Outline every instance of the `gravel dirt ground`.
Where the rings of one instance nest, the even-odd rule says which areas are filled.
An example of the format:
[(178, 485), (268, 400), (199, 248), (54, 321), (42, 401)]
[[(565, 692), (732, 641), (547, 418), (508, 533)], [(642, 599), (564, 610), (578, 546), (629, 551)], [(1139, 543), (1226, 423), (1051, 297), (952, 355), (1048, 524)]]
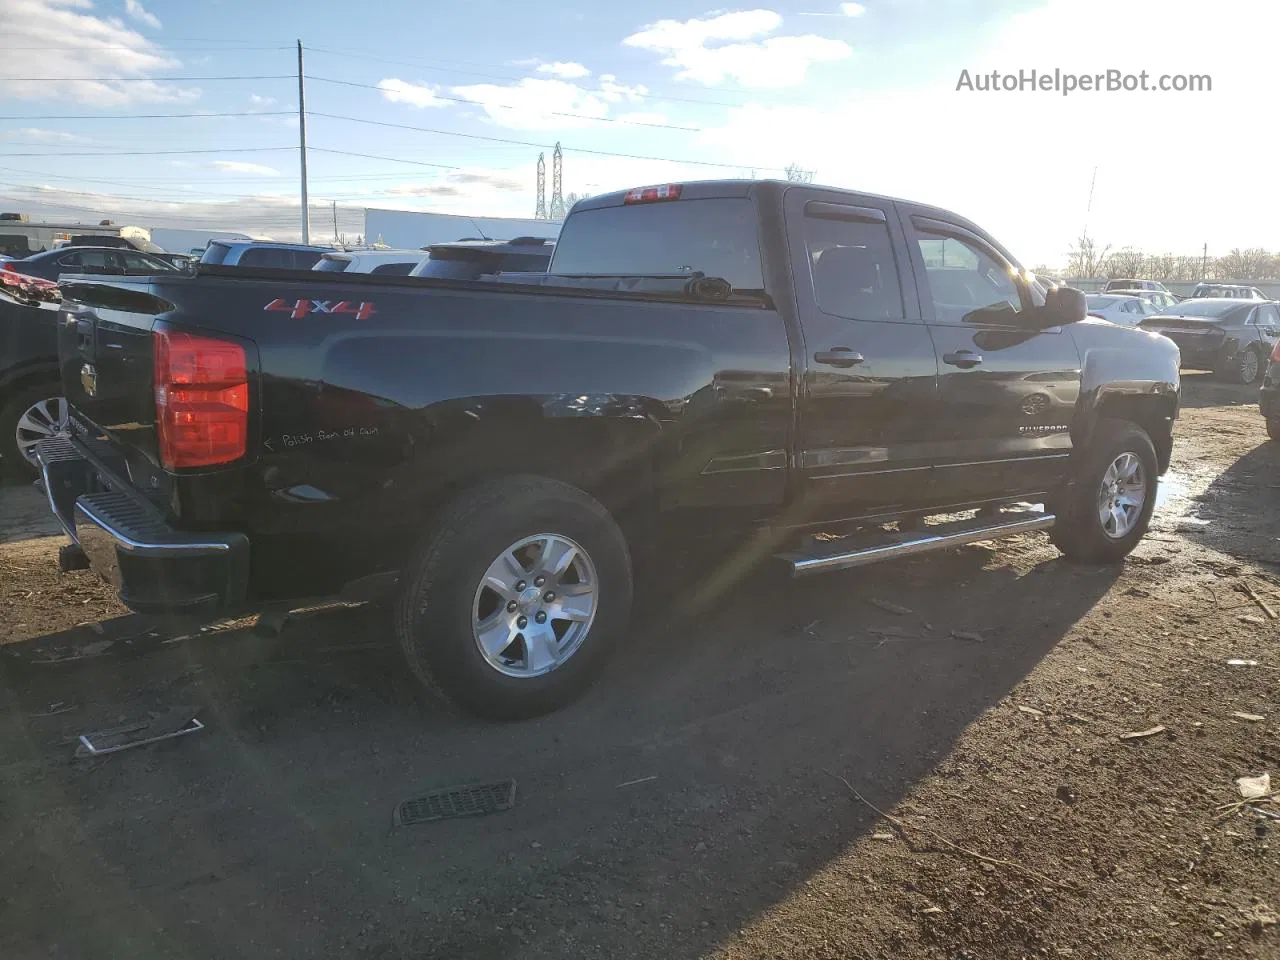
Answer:
[[(547, 958), (769, 958), (1280, 957), (1280, 823), (1243, 810), (1219, 820), (1217, 807), (1237, 799), (1236, 778), (1268, 772), (1280, 781), (1280, 624), (1263, 607), (1280, 614), (1280, 444), (1268, 443), (1251, 392), (1188, 376), (1174, 460), (1151, 534), (1123, 567), (1071, 566), (1039, 535), (794, 583), (761, 574), (700, 606), (696, 586), (668, 601), (674, 613), (649, 616), (592, 691), (575, 706), (533, 722), (493, 726), (449, 715), (420, 696), (378, 618), (361, 610), (318, 613), (267, 639), (238, 626), (183, 632), (127, 614), (91, 575), (56, 573), (57, 536), (34, 489), (0, 488), (0, 855), (0, 955), (7, 959), (180, 957)], [(396, 804), (438, 786), (508, 778), (518, 781), (517, 805), (507, 813), (410, 827), (392, 825)], [(75, 758), (76, 736), (182, 705), (196, 708), (207, 729), (188, 737), (95, 760)]]

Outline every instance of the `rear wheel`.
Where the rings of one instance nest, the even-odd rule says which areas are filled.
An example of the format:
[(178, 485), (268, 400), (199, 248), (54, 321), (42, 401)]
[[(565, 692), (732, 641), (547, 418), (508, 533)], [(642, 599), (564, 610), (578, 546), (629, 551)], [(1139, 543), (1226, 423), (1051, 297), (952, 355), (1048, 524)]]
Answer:
[(1074, 482), (1053, 505), (1058, 518), (1050, 538), (1069, 559), (1090, 563), (1117, 563), (1130, 553), (1145, 534), (1155, 502), (1158, 479), (1157, 458), (1149, 436), (1133, 422), (1106, 418), (1099, 421), (1090, 447), (1084, 452)]
[(397, 609), (397, 636), (412, 669), (428, 688), (471, 713), (495, 719), (519, 719), (561, 707), (581, 693), (603, 665), (627, 622), (632, 596), (632, 573), (627, 545), (619, 528), (605, 508), (584, 492), (568, 484), (547, 478), (524, 476), (498, 479), (467, 491), (443, 509), (411, 565)]
[(1253, 346), (1242, 351), (1231, 363), (1224, 372), (1225, 378), (1232, 382), (1244, 385), (1250, 385), (1257, 382), (1264, 369), (1264, 362), (1260, 351)]
[(38, 465), (35, 458), (35, 447), (42, 440), (65, 434), (68, 422), (68, 407), (61, 393), (61, 385), (54, 382), (26, 387), (18, 391), (0, 411), (0, 450), (9, 473), (32, 479), (38, 474)]

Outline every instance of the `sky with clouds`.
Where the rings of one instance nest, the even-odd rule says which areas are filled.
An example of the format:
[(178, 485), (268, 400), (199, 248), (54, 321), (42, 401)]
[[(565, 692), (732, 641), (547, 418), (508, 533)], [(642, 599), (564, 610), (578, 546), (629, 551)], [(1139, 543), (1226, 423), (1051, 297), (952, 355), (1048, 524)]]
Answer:
[[(537, 153), (564, 144), (564, 191), (587, 194), (641, 184), (716, 177), (779, 176), (790, 162), (815, 171), (818, 182), (940, 204), (980, 221), (1030, 264), (1058, 264), (1083, 227), (1104, 243), (1183, 253), (1251, 246), (1280, 247), (1280, 201), (1272, 159), (1273, 45), (1280, 32), (1280, 5), (1270, 0), (791, 0), (722, 8), (697, 0), (661, 0), (629, 7), (553, 1), (463, 0), (446, 5), (390, 0), (366, 7), (286, 0), (0, 0), (0, 209), (165, 226), (189, 223), (283, 237), (295, 233), (298, 172), (295, 37), (306, 44), (309, 169), (317, 235), (333, 232), (328, 205), (337, 202), (341, 231), (357, 234), (365, 205), (484, 215), (532, 216)], [(1034, 70), (1080, 73), (1209, 74), (1209, 92), (958, 92), (959, 72)]]

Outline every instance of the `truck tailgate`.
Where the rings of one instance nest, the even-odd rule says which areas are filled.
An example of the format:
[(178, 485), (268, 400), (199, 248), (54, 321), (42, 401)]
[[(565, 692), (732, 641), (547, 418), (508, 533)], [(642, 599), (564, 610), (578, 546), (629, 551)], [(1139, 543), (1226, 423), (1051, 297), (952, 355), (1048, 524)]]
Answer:
[(137, 288), (73, 282), (63, 283), (64, 303), (58, 334), (58, 352), (64, 391), (76, 419), (97, 432), (104, 434), (133, 462), (132, 452), (155, 464), (158, 458), (153, 380), (153, 324), (167, 304), (150, 294), (142, 283)]

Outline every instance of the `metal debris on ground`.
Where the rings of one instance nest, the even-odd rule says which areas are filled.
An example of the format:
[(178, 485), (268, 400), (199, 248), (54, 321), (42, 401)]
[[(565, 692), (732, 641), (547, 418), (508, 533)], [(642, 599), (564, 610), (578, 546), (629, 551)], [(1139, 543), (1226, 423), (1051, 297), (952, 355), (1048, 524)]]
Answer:
[(985, 641), (985, 637), (979, 633), (967, 631), (956, 630), (952, 630), (949, 635), (955, 639), (981, 643)]
[(487, 814), (509, 810), (514, 806), (516, 795), (516, 780), (505, 780), (500, 782), (459, 785), (438, 789), (423, 796), (402, 801), (396, 808), (393, 819), (396, 826), (405, 826)]
[(909, 616), (914, 614), (913, 610), (897, 604), (875, 598), (866, 598), (866, 602), (877, 608), (896, 615), (903, 616)]
[(1229, 659), (1225, 663), (1230, 666), (1245, 667), (1259, 666), (1258, 661), (1250, 659)]
[(1252, 615), (1242, 615), (1237, 617), (1239, 622), (1247, 623), (1253, 625), (1265, 625), (1266, 621), (1260, 617)]
[(1254, 714), (1238, 711), (1233, 711), (1231, 715), (1236, 718), (1252, 722), (1261, 722), (1267, 718), (1263, 715)]
[(1022, 705), (1018, 705), (1016, 710), (1031, 715), (1041, 717), (1045, 716), (1045, 712), (1034, 708)]
[(175, 707), (144, 720), (125, 724), (115, 727), (80, 735), (76, 755), (82, 757), (97, 757), (176, 738), (200, 731), (205, 728), (195, 716), (197, 707)]
[(895, 834), (888, 832), (876, 832), (871, 835), (871, 839), (886, 842), (892, 842), (896, 840)]
[(1147, 730), (1125, 733), (1120, 735), (1120, 740), (1131, 740), (1148, 738), (1166, 732), (1166, 728), (1160, 724)]
[(644, 777), (624, 782), (617, 785), (616, 788), (621, 788), (640, 784), (653, 781), (659, 778), (655, 775), (653, 775)]

